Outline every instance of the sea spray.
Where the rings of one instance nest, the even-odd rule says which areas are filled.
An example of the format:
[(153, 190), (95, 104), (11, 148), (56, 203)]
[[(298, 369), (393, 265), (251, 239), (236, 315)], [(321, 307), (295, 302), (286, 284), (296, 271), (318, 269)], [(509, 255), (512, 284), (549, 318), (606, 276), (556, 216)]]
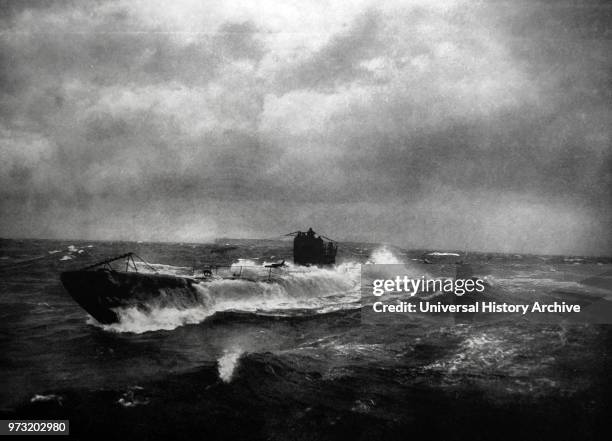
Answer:
[[(139, 333), (160, 330), (171, 330), (183, 325), (199, 323), (217, 312), (230, 311), (268, 315), (288, 316), (307, 313), (314, 314), (326, 313), (344, 309), (358, 309), (360, 300), (359, 285), (360, 278), (359, 265), (355, 263), (345, 263), (333, 267), (325, 268), (296, 266), (291, 264), (273, 276), (272, 280), (236, 279), (211, 279), (194, 285), (199, 297), (199, 302), (195, 305), (183, 305), (178, 298), (173, 304), (171, 294), (163, 296), (163, 304), (152, 302), (144, 307), (135, 307), (116, 309), (120, 322), (108, 325), (100, 325), (92, 319), (88, 322), (109, 331)], [(167, 264), (164, 268), (165, 274), (175, 271)], [(184, 267), (176, 267), (176, 273), (182, 272)], [(233, 268), (239, 269), (240, 264), (234, 264)], [(249, 265), (253, 270), (257, 269), (256, 265)], [(260, 265), (258, 269), (266, 269)]]
[(223, 354), (217, 361), (219, 376), (222, 381), (229, 383), (231, 380), (240, 358), (244, 351), (239, 348), (233, 348), (224, 350)]
[(172, 330), (180, 326), (199, 323), (214, 313), (214, 312), (203, 306), (184, 309), (169, 307), (153, 307), (145, 311), (136, 307), (122, 308), (116, 310), (120, 322), (111, 324), (101, 324), (91, 317), (88, 318), (88, 324), (98, 326), (107, 331), (121, 333), (125, 332), (137, 334), (141, 334), (146, 332), (162, 330)]
[[(430, 275), (421, 268), (417, 266), (412, 262), (406, 261), (393, 252), (394, 251), (385, 245), (377, 248), (372, 252), (370, 258), (364, 263), (367, 265), (381, 265), (373, 271), (379, 276), (385, 278), (390, 278), (394, 277), (400, 272), (405, 275), (415, 278), (426, 277), (430, 277)], [(373, 268), (369, 268), (370, 272), (370, 275), (372, 275)]]
[(386, 246), (382, 246), (374, 250), (371, 255), (366, 264), (403, 264), (406, 263), (399, 258)]
[[(134, 307), (118, 309), (119, 323), (107, 325), (100, 325), (92, 319), (88, 323), (97, 325), (108, 331), (119, 332), (141, 333), (159, 330), (171, 330), (184, 325), (199, 323), (217, 312), (229, 311), (274, 316), (288, 316), (310, 314), (322, 314), (347, 309), (360, 309), (360, 264), (355, 262), (347, 262), (329, 267), (306, 267), (287, 263), (283, 269), (273, 273), (270, 280), (250, 278), (248, 277), (267, 269), (262, 264), (250, 259), (241, 259), (236, 263), (232, 264), (231, 271), (237, 273), (241, 272), (241, 278), (231, 279), (223, 278), (213, 279), (194, 285), (200, 298), (198, 305), (173, 304), (170, 296), (164, 296), (164, 305), (152, 303), (143, 308)], [(373, 251), (367, 263), (408, 265), (387, 247), (383, 246)], [(169, 265), (151, 264), (160, 273), (176, 275), (184, 275), (186, 267), (174, 267)]]

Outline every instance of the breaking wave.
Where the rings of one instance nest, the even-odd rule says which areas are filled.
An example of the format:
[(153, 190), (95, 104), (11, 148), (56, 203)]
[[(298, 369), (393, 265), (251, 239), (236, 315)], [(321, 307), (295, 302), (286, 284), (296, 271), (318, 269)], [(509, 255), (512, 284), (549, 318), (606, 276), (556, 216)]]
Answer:
[(329, 269), (313, 267), (302, 267), (290, 266), (287, 270), (274, 275), (271, 280), (235, 279), (215, 279), (194, 285), (200, 300), (196, 306), (185, 308), (179, 304), (159, 306), (151, 303), (146, 310), (135, 307), (123, 308), (116, 311), (120, 319), (119, 323), (108, 325), (98, 325), (109, 331), (140, 333), (159, 330), (171, 330), (183, 325), (199, 323), (217, 312), (234, 311), (266, 315), (289, 316), (306, 312), (313, 314), (325, 313), (343, 309), (355, 309), (360, 307), (359, 279), (360, 275), (359, 266), (343, 264)]
[(223, 354), (219, 359), (217, 363), (218, 371), (220, 379), (228, 384), (231, 380), (234, 372), (238, 364), (240, 358), (244, 351), (239, 348), (233, 348), (231, 349), (226, 349)]
[(402, 259), (398, 257), (386, 246), (382, 246), (373, 251), (370, 257), (366, 263), (369, 264), (403, 264), (405, 263)]
[[(261, 270), (267, 270), (263, 264), (252, 261), (242, 260), (232, 266), (232, 271), (242, 267), (241, 279), (222, 278), (209, 280), (195, 285), (199, 298), (198, 305), (185, 308), (182, 304), (148, 305), (146, 310), (135, 307), (124, 308), (116, 310), (120, 319), (118, 323), (107, 325), (98, 324), (93, 318), (88, 322), (111, 332), (141, 333), (160, 330), (171, 330), (184, 325), (199, 323), (218, 312), (233, 312), (248, 313), (266, 316), (276, 316), (289, 317), (309, 314), (313, 315), (360, 308), (360, 265), (355, 262), (346, 262), (329, 268), (305, 267), (289, 264), (281, 270), (272, 274), (269, 280), (254, 278), (256, 274), (261, 275)], [(373, 251), (369, 263), (403, 263), (391, 251), (384, 247)], [(152, 265), (157, 270), (169, 274), (184, 275), (185, 268), (165, 265)]]

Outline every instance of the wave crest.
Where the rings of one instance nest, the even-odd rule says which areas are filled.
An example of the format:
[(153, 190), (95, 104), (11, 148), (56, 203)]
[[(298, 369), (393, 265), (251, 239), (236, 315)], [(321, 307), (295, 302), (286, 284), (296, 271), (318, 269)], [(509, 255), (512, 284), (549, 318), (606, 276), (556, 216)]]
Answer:
[[(178, 300), (173, 303), (170, 295), (165, 296), (163, 305), (152, 302), (146, 305), (146, 309), (135, 307), (116, 309), (120, 321), (114, 324), (101, 325), (91, 318), (89, 322), (109, 331), (139, 333), (160, 330), (171, 330), (183, 325), (199, 323), (217, 312), (233, 311), (269, 315), (279, 315), (286, 316), (298, 311), (302, 314), (306, 310), (314, 314), (331, 312), (343, 309), (355, 309), (359, 307), (360, 294), (359, 289), (360, 273), (358, 264), (346, 263), (329, 268), (302, 267), (291, 264), (281, 272), (273, 274), (270, 280), (236, 279), (212, 279), (194, 285), (199, 298), (198, 305), (185, 307)], [(166, 266), (165, 269), (168, 273), (170, 268)], [(179, 273), (184, 268), (177, 268)]]

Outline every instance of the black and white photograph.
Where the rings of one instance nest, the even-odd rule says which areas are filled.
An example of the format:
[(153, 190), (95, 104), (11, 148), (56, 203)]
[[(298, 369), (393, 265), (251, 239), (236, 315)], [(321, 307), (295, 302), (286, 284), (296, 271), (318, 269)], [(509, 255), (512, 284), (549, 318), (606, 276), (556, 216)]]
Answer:
[(612, 436), (612, 3), (601, 0), (0, 0), (0, 436), (48, 435), (83, 440), (266, 440), (599, 441)]

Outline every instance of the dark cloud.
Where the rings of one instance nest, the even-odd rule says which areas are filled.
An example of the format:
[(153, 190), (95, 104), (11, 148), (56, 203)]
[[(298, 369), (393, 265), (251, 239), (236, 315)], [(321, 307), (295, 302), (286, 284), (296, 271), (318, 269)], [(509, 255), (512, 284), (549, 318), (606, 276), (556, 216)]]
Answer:
[(254, 9), (247, 5), (118, 0), (84, 4), (73, 2), (4, 2), (0, 44), (0, 184), (1, 208), (0, 235), (27, 236), (201, 240), (221, 235), (267, 236), (313, 224), (334, 237), (386, 241), (421, 247), (470, 248), (542, 252), (609, 253), (612, 243), (609, 227), (612, 217), (609, 195), (612, 187), (610, 56), (610, 9), (601, 3), (513, 2), (382, 2), (332, 2), (324, 12), (318, 3), (303, 2), (300, 7), (263, 1)]
[(357, 17), (348, 29), (333, 37), (321, 48), (281, 73), (278, 79), (283, 91), (302, 89), (332, 90), (338, 86), (359, 78), (370, 76), (368, 71), (359, 65), (361, 61), (368, 60), (384, 49), (378, 36), (381, 26), (381, 16), (376, 10), (369, 10), (361, 16)]
[(238, 59), (246, 59), (258, 61), (265, 55), (265, 47), (258, 37), (259, 29), (252, 23), (247, 21), (240, 23), (225, 23), (220, 28), (215, 42), (220, 50), (225, 52), (231, 57)]
[(0, 18), (6, 21), (9, 21), (25, 11), (40, 10), (47, 10), (52, 9), (58, 6), (63, 7), (70, 6), (74, 6), (74, 3), (66, 0), (22, 0), (18, 1), (12, 0), (0, 0)]

